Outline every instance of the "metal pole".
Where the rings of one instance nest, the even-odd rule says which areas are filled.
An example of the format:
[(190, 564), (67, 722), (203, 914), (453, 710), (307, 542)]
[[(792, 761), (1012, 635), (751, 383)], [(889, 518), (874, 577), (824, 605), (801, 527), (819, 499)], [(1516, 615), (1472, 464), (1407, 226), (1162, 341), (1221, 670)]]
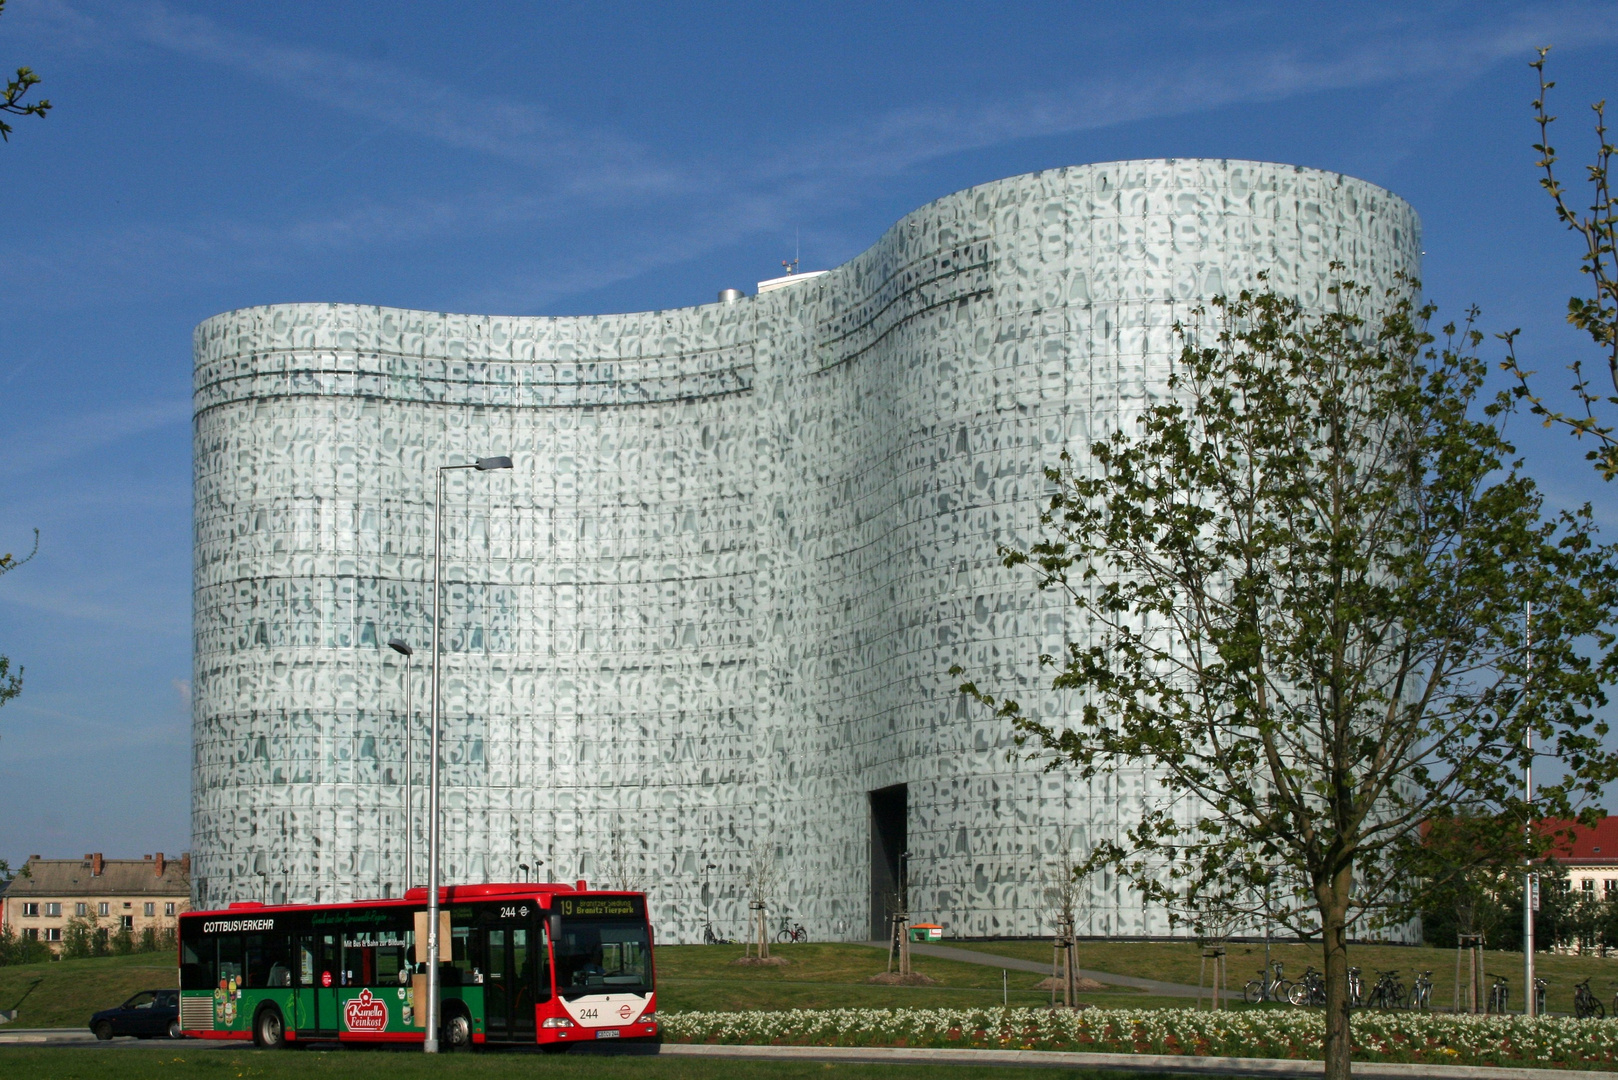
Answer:
[(413, 762), (413, 716), (412, 712), (413, 656), (407, 656), (406, 698), (407, 702), (405, 718), (406, 734), (405, 806), (406, 828), (406, 859), (405, 888), (407, 892), (413, 885), (413, 849), (414, 813), (412, 776)]
[[(1533, 907), (1534, 877), (1531, 861), (1525, 874), (1524, 891), (1525, 1010), (1525, 1015), (1529, 1017), (1536, 1015), (1535, 972), (1535, 923)], [(1532, 714), (1525, 731), (1525, 748), (1528, 756), (1525, 763), (1524, 782), (1528, 836), (1531, 842), (1534, 828), (1532, 767), (1533, 743)], [(1531, 683), (1532, 644), (1531, 635), (1532, 606), (1530, 601), (1525, 607), (1525, 648), (1529, 663), (1524, 685)]]
[(439, 1052), (439, 953), (439, 817), (438, 794), (440, 686), (441, 564), (442, 535), (441, 514), (444, 486), (444, 467), (436, 470), (436, 493), (434, 509), (434, 546), (433, 603), (429, 770), (428, 844), (429, 848), (427, 934), (428, 941), (424, 1052), (432, 1055)]

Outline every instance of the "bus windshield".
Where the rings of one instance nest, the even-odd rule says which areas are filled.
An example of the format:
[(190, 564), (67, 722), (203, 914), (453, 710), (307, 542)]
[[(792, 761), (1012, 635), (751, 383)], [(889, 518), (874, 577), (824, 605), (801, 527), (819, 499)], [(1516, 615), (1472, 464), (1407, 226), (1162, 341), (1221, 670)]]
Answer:
[(553, 937), (557, 993), (570, 1000), (588, 995), (624, 993), (647, 994), (652, 991), (649, 939), (645, 922), (641, 920), (563, 916)]

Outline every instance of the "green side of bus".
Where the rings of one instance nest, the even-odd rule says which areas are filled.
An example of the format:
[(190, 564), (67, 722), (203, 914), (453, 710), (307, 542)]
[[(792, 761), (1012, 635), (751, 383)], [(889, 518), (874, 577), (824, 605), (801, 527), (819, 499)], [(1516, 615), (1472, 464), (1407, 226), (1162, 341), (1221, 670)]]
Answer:
[[(343, 1019), (348, 1005), (369, 992), (372, 1012), (379, 1006), (386, 1010), (386, 1024), (377, 1034), (422, 1034), (424, 1029), (416, 1024), (414, 987), (410, 986), (254, 989), (228, 986), (210, 991), (182, 990), (182, 1025), (185, 1029), (249, 1034), (260, 1007), (267, 1002), (277, 1007), (287, 1029), (299, 1032), (335, 1032), (352, 1034)], [(472, 1020), (474, 1034), (484, 1032), (483, 988), (478, 986), (444, 987), (443, 1001), (463, 1001)], [(202, 1009), (191, 1002), (206, 1001), (208, 1022), (201, 1023)]]

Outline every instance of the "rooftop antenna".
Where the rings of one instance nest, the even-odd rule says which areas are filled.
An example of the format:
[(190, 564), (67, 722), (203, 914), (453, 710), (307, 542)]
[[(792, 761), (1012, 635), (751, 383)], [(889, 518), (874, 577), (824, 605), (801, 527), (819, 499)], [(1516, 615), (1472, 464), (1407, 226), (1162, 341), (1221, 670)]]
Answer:
[(799, 258), (800, 252), (799, 229), (795, 226), (795, 240), (794, 257), (790, 262), (787, 260), (782, 260), (782, 264), (788, 277), (796, 274), (800, 259)]

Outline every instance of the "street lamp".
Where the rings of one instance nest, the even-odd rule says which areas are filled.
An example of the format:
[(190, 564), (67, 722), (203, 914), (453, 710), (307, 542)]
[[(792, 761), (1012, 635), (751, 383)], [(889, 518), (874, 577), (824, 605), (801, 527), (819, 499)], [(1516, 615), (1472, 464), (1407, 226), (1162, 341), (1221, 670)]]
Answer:
[(392, 650), (404, 656), (407, 662), (405, 723), (406, 729), (405, 809), (406, 825), (406, 868), (404, 884), (407, 892), (412, 886), (413, 878), (413, 834), (414, 830), (412, 774), (413, 759), (412, 746), (413, 724), (412, 699), (413, 675), (413, 649), (400, 638), (393, 638), (387, 643)]
[(469, 469), (480, 471), (512, 469), (512, 459), (508, 456), (477, 458), (473, 464), (437, 466), (434, 517), (434, 557), (430, 732), (428, 909), (427, 916), (427, 998), (424, 1019), (424, 1052), (434, 1054), (439, 1050), (438, 1030), (440, 1021), (439, 918), (439, 813), (438, 798), (439, 750), (441, 593), (442, 511), (445, 472)]

